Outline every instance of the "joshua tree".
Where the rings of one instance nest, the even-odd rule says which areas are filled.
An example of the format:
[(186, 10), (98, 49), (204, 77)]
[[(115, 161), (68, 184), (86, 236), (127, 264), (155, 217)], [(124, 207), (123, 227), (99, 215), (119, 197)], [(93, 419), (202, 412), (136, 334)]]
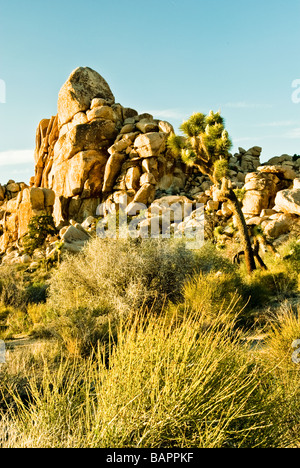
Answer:
[(183, 161), (188, 165), (198, 167), (201, 172), (209, 177), (214, 185), (214, 198), (220, 201), (224, 201), (228, 202), (236, 218), (240, 235), (242, 241), (247, 269), (250, 274), (256, 269), (254, 255), (248, 230), (242, 210), (241, 204), (238, 199), (232, 187), (231, 181), (228, 176), (229, 171), (228, 166), (229, 154), (232, 144), (224, 125), (224, 120), (219, 111), (215, 114), (212, 110), (209, 115), (198, 113), (194, 114), (185, 122), (181, 125), (180, 129), (186, 136), (180, 136), (174, 135), (170, 136), (168, 142), (169, 146), (176, 155), (181, 156)]

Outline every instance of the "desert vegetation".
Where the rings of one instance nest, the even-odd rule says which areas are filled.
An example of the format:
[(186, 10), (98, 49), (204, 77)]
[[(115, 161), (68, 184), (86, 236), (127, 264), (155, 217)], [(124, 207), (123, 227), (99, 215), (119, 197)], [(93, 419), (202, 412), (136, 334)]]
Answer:
[(59, 92), (57, 115), (41, 121), (36, 132), (35, 173), (27, 184), (10, 181), (0, 188), (0, 350), (6, 345), (6, 362), (0, 364), (0, 447), (5, 448), (91, 447), (108, 448), (284, 448), (300, 446), (300, 318), (300, 245), (299, 241), (300, 191), (300, 158), (287, 155), (277, 156), (262, 164), (260, 160), (262, 148), (257, 146), (230, 154), (232, 144), (220, 112), (195, 113), (180, 126), (181, 135), (176, 135), (172, 124), (118, 103), (104, 78), (89, 67), (80, 67), (73, 71)]
[[(298, 313), (300, 248), (296, 238), (282, 246), (278, 257), (265, 254), (268, 271), (258, 270), (249, 276), (244, 262), (233, 266), (229, 249), (218, 250), (214, 244), (207, 244), (199, 251), (187, 250), (182, 240), (101, 239), (94, 237), (80, 254), (66, 256), (60, 265), (50, 268), (41, 260), (39, 269), (32, 271), (26, 266), (14, 265), (1, 268), (1, 338), (5, 340), (9, 349), (7, 363), (1, 365), (1, 407), (0, 447), (230, 447), (299, 447), (300, 366), (292, 362), (292, 342), (300, 337), (300, 324)], [(13, 348), (14, 339), (25, 335), (32, 340), (31, 346)]]

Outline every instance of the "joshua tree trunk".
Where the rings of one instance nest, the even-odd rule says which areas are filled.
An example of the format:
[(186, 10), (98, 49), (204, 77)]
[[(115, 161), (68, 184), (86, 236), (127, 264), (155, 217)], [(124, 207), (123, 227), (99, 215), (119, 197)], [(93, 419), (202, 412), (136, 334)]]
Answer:
[(256, 268), (254, 253), (252, 249), (251, 241), (250, 237), (244, 216), (242, 210), (241, 205), (234, 192), (231, 188), (226, 191), (225, 197), (228, 201), (233, 212), (235, 216), (242, 241), (246, 265), (248, 273), (251, 274)]
[(220, 201), (224, 201), (228, 202), (232, 211), (235, 216), (237, 223), (243, 246), (245, 261), (248, 273), (251, 274), (256, 268), (255, 258), (251, 243), (251, 240), (248, 229), (242, 209), (241, 205), (231, 185), (231, 181), (225, 177), (224, 177), (219, 185), (219, 187), (215, 185), (216, 188), (215, 193)]

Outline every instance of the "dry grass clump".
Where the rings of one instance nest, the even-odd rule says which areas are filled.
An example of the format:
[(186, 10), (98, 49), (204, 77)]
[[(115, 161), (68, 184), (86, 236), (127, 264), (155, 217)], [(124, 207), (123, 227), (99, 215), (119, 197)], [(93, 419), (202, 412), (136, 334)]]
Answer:
[(118, 327), (117, 345), (106, 349), (100, 349), (86, 361), (64, 361), (53, 372), (45, 362), (41, 378), (32, 372), (28, 379), (28, 398), (25, 403), (16, 391), (12, 391), (15, 407), (3, 416), (0, 437), (2, 447), (75, 447), (126, 448), (201, 447), (205, 448), (236, 447), (254, 447), (279, 445), (281, 427), (273, 423), (272, 398), (264, 393), (265, 372), (241, 344), (231, 322), (221, 330), (217, 327), (203, 328), (200, 317), (189, 318), (185, 317), (178, 322), (175, 315), (171, 321), (167, 316), (159, 318), (139, 315), (132, 320), (128, 320)]

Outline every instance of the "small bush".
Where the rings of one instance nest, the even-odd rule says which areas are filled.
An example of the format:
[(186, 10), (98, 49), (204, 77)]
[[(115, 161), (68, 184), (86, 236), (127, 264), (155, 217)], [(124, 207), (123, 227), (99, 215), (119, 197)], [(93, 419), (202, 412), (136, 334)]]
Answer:
[(48, 286), (46, 283), (32, 283), (34, 284), (28, 286), (25, 291), (24, 298), (25, 303), (28, 304), (37, 304), (44, 303), (46, 302)]
[(53, 274), (50, 283), (49, 297), (48, 304), (53, 310), (60, 311), (76, 310), (81, 307), (92, 310), (106, 305), (109, 309), (113, 309), (119, 314), (127, 313), (131, 310), (139, 310), (142, 306), (153, 311), (160, 312), (166, 302), (181, 300), (184, 283), (197, 267), (198, 259), (194, 252), (186, 249), (183, 242), (176, 240), (157, 240), (153, 239), (144, 241), (129, 239), (102, 239), (96, 238), (87, 245), (82, 254), (67, 258)]
[(25, 292), (25, 287), (23, 274), (21, 273), (15, 268), (11, 266), (1, 266), (0, 273), (0, 302), (5, 306), (9, 307), (10, 306), (25, 309), (26, 304), (24, 300)]
[(50, 321), (49, 320), (48, 306), (44, 303), (35, 303), (33, 302), (27, 305), (27, 312), (29, 317), (33, 325), (44, 323), (45, 324)]
[(93, 350), (96, 349), (99, 341), (103, 342), (109, 340), (110, 326), (110, 321), (114, 323), (113, 316), (107, 308), (89, 309), (80, 308), (78, 309), (68, 311), (60, 315), (55, 317), (53, 321), (49, 323), (47, 330), (55, 337), (61, 341), (64, 347), (71, 356), (85, 356), (90, 355)]
[(207, 241), (204, 246), (196, 252), (197, 258), (197, 266), (200, 271), (204, 273), (218, 272), (220, 271), (224, 273), (231, 273), (238, 270), (237, 269), (228, 258), (217, 250), (215, 245)]
[(243, 285), (241, 279), (237, 273), (224, 273), (219, 271), (206, 274), (201, 273), (197, 275), (185, 286), (184, 293), (184, 302), (182, 308), (192, 314), (199, 314), (207, 325), (217, 322), (224, 325), (227, 321), (230, 321), (242, 313), (245, 307), (246, 301), (243, 295)]
[(297, 277), (287, 271), (284, 265), (269, 265), (270, 269), (267, 271), (257, 270), (249, 277), (244, 277), (245, 284), (249, 291), (249, 295), (251, 295), (253, 305), (258, 306), (262, 306), (269, 300), (282, 300), (287, 297), (296, 292), (297, 288)]
[(299, 378), (300, 376), (300, 366), (295, 365), (292, 360), (292, 355), (295, 350), (292, 347), (293, 342), (300, 339), (300, 323), (299, 310), (297, 313), (291, 309), (287, 310), (283, 306), (273, 319), (269, 330), (268, 331), (268, 336), (266, 344), (266, 354), (270, 363), (286, 370), (290, 370), (299, 371)]
[(47, 280), (44, 274), (38, 273), (32, 276), (26, 272), (25, 268), (20, 268), (20, 269), (13, 265), (14, 266), (1, 266), (0, 271), (0, 303), (8, 307), (10, 306), (21, 309), (25, 311), (29, 303), (41, 303), (46, 301), (48, 287)]
[(53, 235), (57, 232), (54, 221), (53, 217), (50, 215), (45, 214), (33, 217), (30, 221), (28, 225), (28, 234), (24, 237), (23, 244), (25, 252), (32, 256), (34, 250), (39, 248), (43, 246), (46, 239), (48, 235)]
[(9, 314), (6, 320), (6, 324), (7, 330), (5, 334), (6, 338), (11, 337), (15, 335), (22, 334), (28, 332), (30, 329), (30, 321), (28, 316), (27, 313), (22, 310), (16, 309), (11, 309)]
[(291, 274), (295, 273), (299, 274), (298, 273), (300, 269), (300, 244), (299, 240), (292, 240), (282, 247), (282, 251), (284, 262), (287, 266), (288, 269)]

